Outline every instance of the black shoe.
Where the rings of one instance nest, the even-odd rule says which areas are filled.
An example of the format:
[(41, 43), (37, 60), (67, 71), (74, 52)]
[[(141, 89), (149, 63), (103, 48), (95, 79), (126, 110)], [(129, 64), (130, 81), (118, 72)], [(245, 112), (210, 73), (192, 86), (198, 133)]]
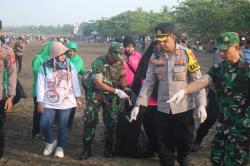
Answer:
[(82, 153), (80, 155), (80, 160), (84, 160), (88, 159), (91, 155), (91, 144), (90, 143), (88, 144), (84, 144), (84, 147)]
[(113, 157), (112, 144), (105, 144), (104, 155), (106, 157)]
[(4, 150), (0, 150), (0, 163), (4, 162), (3, 151)]
[(191, 149), (193, 152), (197, 152), (198, 151), (200, 147), (201, 141), (197, 140), (196, 139), (192, 145), (191, 144)]
[(183, 158), (185, 159), (178, 160), (180, 166), (188, 166), (188, 162), (187, 158)]

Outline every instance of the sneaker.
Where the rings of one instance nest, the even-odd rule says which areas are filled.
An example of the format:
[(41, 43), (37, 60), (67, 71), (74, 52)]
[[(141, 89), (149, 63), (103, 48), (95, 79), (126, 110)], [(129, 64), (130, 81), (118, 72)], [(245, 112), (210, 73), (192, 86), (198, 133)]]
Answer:
[(46, 156), (47, 156), (51, 154), (55, 148), (57, 144), (57, 142), (55, 139), (51, 144), (47, 143), (46, 142), (45, 148), (43, 153), (45, 157)]
[(64, 157), (64, 153), (63, 148), (59, 147), (57, 147), (55, 153), (55, 157), (62, 158)]

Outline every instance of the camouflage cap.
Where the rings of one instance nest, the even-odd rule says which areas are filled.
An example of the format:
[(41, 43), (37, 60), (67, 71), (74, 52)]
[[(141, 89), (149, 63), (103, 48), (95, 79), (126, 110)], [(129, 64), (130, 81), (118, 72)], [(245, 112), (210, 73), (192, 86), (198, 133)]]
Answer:
[(109, 47), (109, 51), (112, 55), (117, 57), (121, 60), (125, 59), (124, 58), (124, 50), (123, 43), (118, 42), (114, 41), (110, 44), (112, 45)]
[(227, 50), (231, 45), (235, 44), (239, 44), (240, 40), (238, 33), (232, 32), (225, 32), (221, 34), (217, 39), (218, 46), (217, 46), (219, 50)]

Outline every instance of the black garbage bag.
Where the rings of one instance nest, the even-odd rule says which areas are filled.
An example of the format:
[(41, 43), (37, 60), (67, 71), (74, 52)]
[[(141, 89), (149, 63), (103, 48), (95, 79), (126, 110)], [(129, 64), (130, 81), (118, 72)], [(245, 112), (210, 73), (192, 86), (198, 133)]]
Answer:
[(14, 97), (13, 101), (13, 105), (17, 104), (20, 100), (21, 98), (25, 98), (23, 99), (27, 98), (27, 95), (22, 85), (18, 79), (17, 78), (16, 89), (16, 95)]
[(115, 154), (126, 157), (142, 158), (151, 157), (154, 153), (150, 147), (149, 139), (148, 138), (145, 132), (143, 125), (143, 111), (140, 111), (137, 117), (136, 121), (129, 122), (130, 118), (130, 113), (133, 107), (133, 105), (129, 105), (129, 102), (122, 99), (119, 105), (118, 122), (117, 134), (116, 137)]

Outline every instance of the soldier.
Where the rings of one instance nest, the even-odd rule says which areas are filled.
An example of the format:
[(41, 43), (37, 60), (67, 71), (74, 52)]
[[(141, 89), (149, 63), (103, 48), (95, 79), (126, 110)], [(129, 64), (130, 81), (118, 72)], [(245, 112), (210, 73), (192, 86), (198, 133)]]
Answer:
[(176, 100), (177, 103), (187, 95), (197, 91), (214, 83), (217, 94), (217, 98), (219, 103), (219, 112), (215, 135), (212, 143), (211, 160), (214, 166), (241, 166), (246, 165), (249, 159), (250, 135), (250, 64), (240, 57), (240, 48), (239, 44), (240, 40), (238, 34), (233, 32), (226, 32), (221, 34), (217, 41), (221, 56), (224, 56), (224, 61), (211, 67), (207, 74), (201, 79), (191, 83), (187, 86), (175, 94), (169, 102)]
[(118, 89), (125, 86), (125, 68), (123, 60), (124, 49), (122, 43), (116, 42), (112, 42), (107, 54), (99, 57), (92, 63), (92, 75), (89, 82), (87, 93), (87, 107), (84, 112), (83, 119), (84, 123), (83, 144), (83, 151), (79, 159), (88, 159), (91, 155), (91, 144), (93, 141), (95, 133), (95, 129), (97, 124), (98, 112), (101, 106), (104, 108), (105, 112), (104, 114), (105, 118), (105, 144), (104, 157), (112, 157), (113, 153), (113, 146), (115, 134), (117, 126), (118, 104), (118, 97), (123, 99), (128, 98), (127, 94), (122, 90)]
[[(162, 166), (174, 166), (175, 160), (175, 150), (177, 150), (177, 160), (181, 166), (187, 166), (187, 156), (189, 153), (193, 137), (194, 123), (193, 115), (194, 105), (194, 98), (191, 96), (186, 97), (180, 104), (169, 104), (165, 101), (173, 96), (177, 91), (177, 90), (186, 86), (190, 80), (200, 79), (202, 76), (200, 71), (200, 67), (194, 55), (191, 50), (176, 43), (175, 29), (175, 25), (171, 23), (161, 23), (155, 27), (157, 47), (156, 47), (158, 55), (157, 54), (153, 54), (150, 59), (145, 80), (144, 81), (135, 106), (131, 113), (131, 120), (136, 119), (140, 105), (147, 106), (149, 96), (150, 96), (153, 90), (154, 84), (157, 79), (159, 80), (157, 106), (158, 111), (155, 116), (160, 162)], [(202, 122), (206, 119), (206, 112), (205, 108), (206, 104), (206, 95), (204, 90), (197, 93), (198, 105), (199, 103), (198, 112)]]
[[(10, 110), (12, 108), (13, 104), (13, 99), (15, 95), (16, 91), (16, 76), (16, 64), (15, 55), (12, 49), (7, 46), (0, 41), (0, 90), (0, 160), (3, 156), (3, 154), (5, 142), (4, 125), (6, 114), (6, 112)], [(6, 93), (4, 90), (3, 83), (3, 71), (5, 70), (7, 71), (8, 79), (8, 85)], [(2, 29), (2, 23), (0, 19), (0, 38), (3, 34)]]

